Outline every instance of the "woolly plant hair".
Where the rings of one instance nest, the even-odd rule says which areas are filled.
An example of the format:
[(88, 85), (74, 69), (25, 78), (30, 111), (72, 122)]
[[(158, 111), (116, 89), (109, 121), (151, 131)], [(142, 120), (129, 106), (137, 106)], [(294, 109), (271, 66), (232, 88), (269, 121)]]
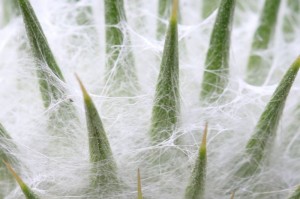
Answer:
[(300, 79), (297, 75), (300, 65), (300, 0), (275, 1), (269, 0), (246, 1), (224, 0), (104, 0), (0, 0), (0, 198), (6, 199), (31, 198), (122, 198), (210, 199), (227, 198), (294, 199), (299, 198), (300, 171)]

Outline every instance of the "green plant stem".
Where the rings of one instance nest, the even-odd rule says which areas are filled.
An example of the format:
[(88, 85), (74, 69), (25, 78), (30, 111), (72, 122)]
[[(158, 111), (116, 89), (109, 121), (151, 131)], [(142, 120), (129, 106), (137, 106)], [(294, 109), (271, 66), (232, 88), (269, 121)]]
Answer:
[(175, 0), (173, 3), (172, 15), (170, 19), (170, 22), (165, 42), (162, 60), (160, 67), (160, 70), (156, 86), (156, 90), (152, 114), (150, 134), (153, 143), (157, 143), (169, 138), (172, 134), (174, 129), (176, 126), (178, 121), (178, 117), (180, 110), (179, 87), (179, 73), (178, 50), (178, 44), (177, 21), (177, 17), (178, 1)]
[(223, 92), (228, 83), (229, 67), (229, 58), (230, 44), (231, 30), (234, 12), (235, 4), (235, 0), (222, 0), (219, 8), (218, 13), (210, 39), (210, 43), (205, 62), (205, 69), (202, 82), (202, 88), (201, 92), (200, 97), (202, 103), (213, 102), (217, 100)]
[(266, 50), (270, 47), (271, 43), (274, 33), (281, 0), (266, 0), (261, 15), (260, 19), (259, 24), (255, 32), (252, 44), (252, 48), (250, 54), (247, 67), (247, 75), (246, 79), (248, 83), (255, 85), (262, 85), (264, 82), (266, 77), (269, 72), (270, 64), (268, 60), (272, 60), (272, 55), (271, 57), (261, 54), (261, 52)]
[(207, 123), (204, 131), (201, 145), (199, 149), (199, 152), (197, 160), (192, 172), (190, 179), (190, 181), (186, 189), (185, 195), (185, 199), (204, 199), (205, 197), (205, 185), (206, 175), (207, 155), (206, 149), (207, 129)]
[(123, 23), (126, 22), (126, 17), (124, 8), (124, 4), (123, 0), (104, 0), (105, 7), (106, 39), (106, 73), (105, 77), (109, 95), (114, 96), (132, 96), (136, 94), (139, 90), (139, 86), (136, 71), (134, 58), (132, 50), (128, 47), (131, 45), (130, 36)]
[(273, 144), (273, 143), (281, 116), (284, 108), (287, 97), (294, 81), (298, 72), (300, 65), (300, 58), (299, 56), (286, 73), (279, 84), (270, 100), (262, 114), (254, 130), (254, 132), (247, 144), (245, 153), (244, 160), (235, 173), (235, 177), (241, 179), (245, 179), (250, 178), (259, 171), (259, 168), (262, 164), (262, 162), (265, 158), (267, 153)]

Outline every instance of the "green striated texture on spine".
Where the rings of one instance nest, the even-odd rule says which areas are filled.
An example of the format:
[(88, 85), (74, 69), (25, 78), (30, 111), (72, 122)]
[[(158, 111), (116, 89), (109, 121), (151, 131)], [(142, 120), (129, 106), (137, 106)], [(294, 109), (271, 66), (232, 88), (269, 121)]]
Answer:
[(299, 14), (300, 10), (300, 1), (298, 0), (287, 0), (287, 11), (284, 17), (283, 26), (283, 36), (286, 42), (290, 42), (294, 41), (297, 37), (296, 32), (296, 30), (299, 24), (300, 20)]
[(4, 198), (14, 187), (14, 182), (12, 176), (8, 173), (4, 163), (2, 161), (8, 162), (9, 163), (19, 168), (18, 160), (17, 159), (11, 152), (17, 150), (17, 148), (12, 139), (0, 122), (0, 198)]
[(199, 149), (199, 154), (192, 172), (189, 183), (186, 189), (185, 194), (185, 199), (204, 199), (205, 197), (205, 187), (206, 173), (207, 157), (206, 146), (207, 128), (207, 124), (204, 131), (203, 139), (202, 137), (202, 143)]
[(28, 37), (30, 42), (31, 48), (35, 57), (39, 67), (37, 73), (38, 73), (40, 88), (45, 107), (47, 108), (51, 105), (51, 100), (56, 99), (54, 100), (60, 99), (64, 96), (61, 89), (57, 88), (61, 85), (61, 81), (65, 81), (63, 76), (57, 64), (49, 46), (46, 38), (41, 27), (32, 7), (28, 0), (18, 0), (25, 25)]
[(178, 44), (177, 21), (177, 7), (175, 12), (173, 6), (173, 13), (170, 22), (166, 37), (161, 65), (160, 66), (160, 70), (156, 86), (156, 90), (152, 112), (151, 124), (150, 135), (153, 142), (156, 143), (163, 141), (171, 136), (173, 131), (176, 126), (178, 122), (178, 117), (180, 110), (179, 87), (179, 72), (178, 49)]
[(22, 191), (25, 196), (26, 199), (39, 199), (39, 197), (28, 187), (18, 175), (13, 169), (10, 165), (9, 163), (4, 162), (4, 163), (7, 167), (7, 168), (11, 173), (12, 174), (19, 185)]
[(290, 197), (287, 198), (289, 199), (300, 199), (300, 186), (298, 186), (298, 187)]
[(93, 174), (91, 182), (94, 186), (103, 186), (107, 185), (111, 183), (118, 183), (117, 174), (117, 167), (115, 162), (113, 156), (109, 142), (100, 117), (98, 112), (91, 98), (82, 83), (78, 78), (81, 88), (83, 94), (85, 110), (86, 118), (86, 122), (88, 130), (89, 147), (90, 159), (91, 164), (104, 164), (101, 167), (97, 166), (94, 168), (94, 172), (98, 175)]
[(280, 83), (276, 89), (274, 93), (261, 116), (256, 126), (253, 134), (247, 144), (244, 158), (246, 161), (241, 164), (235, 174), (236, 177), (241, 178), (247, 178), (252, 176), (257, 173), (266, 155), (267, 150), (273, 145), (273, 143), (281, 116), (284, 108), (287, 97), (294, 81), (298, 72), (300, 65), (300, 58), (299, 56), (286, 73)]
[(11, 20), (11, 19), (20, 14), (18, 9), (17, 0), (2, 0), (2, 12), (0, 16), (0, 27), (2, 27), (8, 24)]
[(233, 19), (235, 4), (235, 0), (222, 0), (220, 6), (213, 30), (211, 36), (210, 43), (206, 58), (205, 65), (206, 68), (203, 77), (202, 84), (202, 88), (200, 98), (202, 102), (212, 102), (216, 101), (223, 92), (228, 83), (229, 63), (230, 40), (232, 23)]
[[(49, 132), (55, 135), (59, 134), (65, 137), (74, 137), (75, 131), (77, 130), (77, 126), (78, 120), (76, 110), (72, 103), (71, 104), (72, 100), (68, 98), (68, 94), (63, 84), (64, 84), (65, 80), (58, 65), (57, 64), (40, 24), (29, 1), (27, 0), (18, 0), (19, 5), (21, 12), (23, 16), (23, 20), (26, 28), (27, 34), (32, 51), (37, 63), (37, 75), (39, 79), (39, 85), (41, 94), (44, 104), (45, 109), (51, 107), (51, 111), (49, 113), (49, 119), (48, 128)], [(60, 142), (65, 142), (60, 135), (57, 140), (53, 141), (56, 145)], [(51, 155), (51, 152), (52, 148), (48, 148)], [(50, 106), (56, 104), (54, 108)]]
[(219, 5), (220, 0), (202, 0), (202, 18), (204, 19), (211, 15), (213, 11), (217, 9)]
[(260, 19), (259, 24), (255, 32), (252, 44), (252, 48), (250, 54), (247, 67), (247, 75), (246, 79), (248, 83), (255, 85), (259, 85), (263, 84), (266, 77), (269, 72), (270, 64), (267, 60), (268, 60), (268, 56), (263, 56), (259, 54), (260, 51), (267, 50), (269, 47), (274, 33), (281, 0), (266, 0), (261, 15)]
[(122, 23), (126, 22), (126, 17), (124, 8), (124, 4), (123, 0), (104, 0), (105, 8), (106, 37), (106, 79), (108, 90), (109, 95), (126, 96), (131, 96), (135, 94), (139, 89), (138, 81), (136, 72), (135, 63), (132, 50), (127, 47), (131, 45), (129, 34), (126, 29), (126, 28)]

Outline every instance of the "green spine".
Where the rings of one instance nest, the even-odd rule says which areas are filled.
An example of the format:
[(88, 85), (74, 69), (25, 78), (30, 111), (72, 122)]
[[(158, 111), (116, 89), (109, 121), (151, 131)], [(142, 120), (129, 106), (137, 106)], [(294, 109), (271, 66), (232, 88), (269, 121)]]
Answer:
[(245, 154), (244, 160), (235, 173), (235, 177), (242, 178), (247, 178), (252, 176), (258, 172), (259, 168), (262, 164), (262, 161), (265, 159), (266, 153), (273, 143), (281, 116), (284, 108), (287, 97), (294, 81), (298, 72), (300, 65), (300, 58), (299, 56), (286, 73), (279, 84), (270, 100), (262, 114), (254, 130), (254, 132), (247, 144)]
[(177, 21), (177, 16), (178, 2), (174, 0), (172, 14), (164, 46), (164, 50), (158, 78), (156, 88), (154, 103), (152, 111), (151, 127), (150, 132), (151, 138), (154, 143), (162, 141), (169, 138), (172, 134), (172, 133), (178, 122), (178, 117), (180, 110), (179, 87), (179, 72), (178, 49), (178, 44)]
[(206, 149), (207, 129), (207, 123), (204, 131), (201, 145), (199, 149), (199, 152), (197, 160), (192, 172), (190, 179), (190, 181), (186, 189), (185, 195), (185, 199), (204, 199), (205, 197), (205, 185), (206, 175), (207, 155)]
[(269, 47), (274, 33), (281, 0), (266, 0), (262, 12), (260, 19), (259, 24), (254, 35), (253, 41), (247, 68), (247, 82), (254, 85), (261, 85), (264, 83), (265, 79), (269, 72), (270, 64), (268, 62), (269, 56), (264, 56), (257, 54), (261, 51), (267, 50)]
[(236, 0), (222, 0), (220, 6), (213, 30), (211, 36), (210, 43), (206, 58), (205, 65), (206, 68), (203, 77), (202, 84), (202, 88), (200, 96), (201, 101), (205, 103), (208, 102), (213, 102), (217, 100), (223, 92), (228, 83), (229, 67), (229, 62), (230, 40), (231, 30), (234, 12), (235, 4)]
[[(118, 183), (117, 174), (117, 167), (115, 162), (113, 156), (109, 142), (100, 117), (98, 112), (92, 100), (87, 91), (78, 77), (77, 77), (83, 94), (85, 110), (86, 118), (86, 122), (88, 130), (89, 148), (90, 158), (90, 162), (95, 165), (92, 172), (91, 182), (93, 186), (100, 187), (108, 185), (111, 183)], [(103, 166), (99, 166), (96, 164), (103, 164)]]
[[(105, 12), (106, 34), (106, 72), (105, 77), (109, 95), (124, 96), (131, 96), (135, 94), (139, 89), (138, 81), (136, 71), (134, 58), (132, 50), (127, 47), (131, 45), (129, 33), (127, 32), (126, 27), (122, 23), (126, 22), (126, 17), (124, 8), (124, 4), (123, 0), (105, 0)], [(124, 30), (121, 30), (121, 25)]]

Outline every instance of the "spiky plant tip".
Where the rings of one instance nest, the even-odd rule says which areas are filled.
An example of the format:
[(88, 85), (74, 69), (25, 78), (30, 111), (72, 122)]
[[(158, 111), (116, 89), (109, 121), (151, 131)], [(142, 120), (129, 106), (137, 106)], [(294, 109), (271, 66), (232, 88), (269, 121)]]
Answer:
[(137, 180), (138, 184), (137, 182), (138, 197), (136, 198), (140, 199), (143, 199), (142, 188), (141, 177), (140, 173), (140, 169), (138, 167), (137, 174)]
[(102, 188), (107, 186), (112, 183), (112, 184), (116, 185), (111, 187), (111, 190), (115, 190), (118, 186), (119, 181), (117, 172), (117, 168), (112, 152), (109, 141), (106, 134), (102, 121), (96, 107), (79, 77), (76, 74), (77, 81), (79, 82), (82, 92), (84, 100), (84, 104), (86, 116), (86, 122), (88, 130), (89, 150), (90, 157), (90, 161), (92, 165), (91, 178), (91, 185), (94, 187)]
[(173, 6), (170, 21), (165, 41), (163, 55), (160, 67), (160, 70), (156, 86), (156, 90), (152, 114), (150, 132), (151, 139), (153, 143), (158, 143), (163, 141), (169, 139), (177, 125), (180, 110), (179, 87), (179, 74), (178, 41), (177, 18), (178, 0), (173, 0)]
[[(259, 172), (260, 169), (263, 165), (265, 159), (268, 155), (266, 154), (272, 146), (275, 138), (278, 126), (285, 104), (287, 97), (299, 70), (300, 65), (300, 61), (299, 56), (290, 67), (285, 74), (273, 94), (270, 100), (265, 109), (261, 115), (255, 128), (253, 134), (247, 143), (246, 147), (245, 156), (241, 165), (237, 169), (235, 175), (236, 179), (243, 179), (243, 180), (248, 179), (252, 177)], [(235, 181), (240, 187), (239, 180)]]
[(180, 0), (173, 0), (172, 11), (170, 22), (171, 20), (173, 23), (177, 23), (178, 15), (179, 1)]
[(3, 160), (3, 162), (6, 166), (7, 168), (13, 176), (19, 185), (26, 198), (27, 199), (39, 199), (39, 197), (30, 189), (18, 175), (11, 166), (11, 165)]
[(80, 88), (82, 92), (84, 99), (85, 100), (90, 100), (91, 99), (86, 89), (78, 75), (75, 73), (76, 80), (77, 80), (80, 86)]
[(206, 144), (208, 128), (208, 124), (206, 122), (203, 135), (201, 144), (200, 144), (198, 156), (194, 167), (192, 171), (192, 172), (188, 186), (186, 188), (185, 195), (185, 199), (204, 199), (205, 197), (205, 191), (206, 171), (207, 157), (206, 148)]

